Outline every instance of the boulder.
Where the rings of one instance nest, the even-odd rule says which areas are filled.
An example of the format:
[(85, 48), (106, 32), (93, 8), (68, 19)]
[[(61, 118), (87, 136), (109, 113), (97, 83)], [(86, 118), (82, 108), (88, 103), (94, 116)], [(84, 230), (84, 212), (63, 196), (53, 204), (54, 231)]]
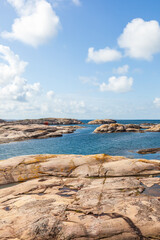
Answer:
[(160, 224), (159, 220), (160, 210), (159, 206), (160, 194), (160, 178), (153, 178), (152, 176), (160, 174), (160, 162), (155, 160), (135, 159), (98, 154), (85, 156), (79, 155), (45, 155), (25, 156), (17, 157), (6, 160), (0, 161), (0, 217), (0, 239), (5, 240), (61, 240), (92, 240), (105, 239), (116, 240), (159, 239), (160, 233)]

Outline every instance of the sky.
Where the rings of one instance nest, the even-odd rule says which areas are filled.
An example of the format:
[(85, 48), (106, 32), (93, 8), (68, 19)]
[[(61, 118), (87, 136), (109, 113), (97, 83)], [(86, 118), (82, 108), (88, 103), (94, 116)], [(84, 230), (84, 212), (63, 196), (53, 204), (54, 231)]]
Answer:
[(0, 119), (16, 119), (50, 117), (62, 117), (82, 119), (101, 119), (105, 118), (120, 119), (160, 119), (160, 19), (159, 15), (160, 5), (160, 0), (136, 0), (132, 1), (124, 0), (0, 0)]

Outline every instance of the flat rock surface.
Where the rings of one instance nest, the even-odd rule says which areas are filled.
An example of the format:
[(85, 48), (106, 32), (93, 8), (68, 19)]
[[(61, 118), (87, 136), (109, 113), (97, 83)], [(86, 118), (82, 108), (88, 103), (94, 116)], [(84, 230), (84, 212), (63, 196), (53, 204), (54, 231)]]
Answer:
[(110, 156), (102, 154), (85, 156), (79, 155), (41, 155), (16, 157), (6, 160), (0, 161), (0, 229), (0, 239), (3, 240), (68, 240), (72, 239), (79, 240), (93, 240), (104, 239), (115, 240), (160, 239), (160, 178), (154, 176), (160, 175), (160, 163), (158, 160), (130, 159), (123, 157)]
[(77, 129), (82, 127), (78, 126), (51, 126), (40, 124), (31, 124), (27, 125), (22, 124), (2, 123), (0, 125), (0, 144), (5, 143), (7, 143), (17, 141), (22, 141), (32, 139), (38, 139), (56, 137), (61, 137), (63, 134), (72, 133)]

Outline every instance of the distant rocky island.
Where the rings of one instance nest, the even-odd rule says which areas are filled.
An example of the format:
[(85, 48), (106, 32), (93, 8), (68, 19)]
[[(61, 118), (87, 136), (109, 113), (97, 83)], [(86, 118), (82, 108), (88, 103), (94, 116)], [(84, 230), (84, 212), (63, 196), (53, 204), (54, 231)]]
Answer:
[(8, 123), (2, 123), (4, 124), (0, 124), (0, 144), (5, 143), (13, 142), (18, 141), (23, 141), (33, 139), (41, 139), (55, 137), (60, 137), (64, 135), (62, 134), (67, 134), (72, 133), (77, 129), (82, 128), (82, 127), (74, 125), (75, 126), (51, 126), (40, 124), (32, 124)]
[[(14, 124), (25, 124), (23, 125), (32, 124), (38, 124), (55, 125), (64, 125), (79, 124), (83, 124), (82, 121), (76, 119), (60, 118), (42, 118), (38, 119), (29, 119), (19, 120), (15, 120), (9, 121), (9, 123)], [(4, 123), (5, 121), (7, 124), (7, 121), (0, 119), (0, 123)]]
[(92, 125), (93, 124), (97, 125), (102, 124), (107, 124), (116, 123), (116, 121), (111, 119), (98, 119), (90, 121), (87, 123)]
[[(77, 129), (82, 128), (82, 124), (85, 124), (81, 121), (76, 119), (62, 118), (43, 118), (39, 119), (31, 119), (17, 120), (7, 121), (0, 119), (0, 144), (12, 142), (17, 141), (22, 141), (32, 139), (41, 139), (55, 137), (60, 137), (64, 135), (62, 134), (67, 134), (72, 133)], [(129, 132), (137, 132), (141, 133), (148, 132), (160, 132), (160, 124), (149, 124), (151, 123), (143, 124), (120, 124), (115, 122), (117, 121), (110, 119), (96, 119), (98, 120), (89, 121), (88, 124), (91, 125), (100, 125), (94, 131), (94, 133), (106, 133)]]
[(134, 159), (130, 159), (123, 157), (104, 155), (106, 154), (99, 154), (97, 155), (42, 155), (22, 156), (0, 161), (0, 217), (0, 239), (5, 240), (13, 239), (18, 240), (50, 240), (54, 239), (59, 240), (98, 240), (102, 239), (115, 240), (130, 240), (159, 239), (160, 233), (160, 226), (159, 222), (160, 210), (160, 178), (154, 176), (160, 175), (160, 161), (156, 160)]
[(107, 133), (128, 132), (138, 132), (142, 133), (147, 132), (160, 132), (160, 124), (144, 124), (146, 125), (140, 124), (142, 125), (136, 124), (124, 124), (115, 123), (111, 124), (104, 124), (98, 127), (94, 130), (94, 133)]
[(42, 118), (40, 119), (34, 119), (16, 120), (10, 121), (0, 120), (0, 144), (18, 141), (22, 141), (32, 139), (41, 139), (55, 137), (60, 137), (64, 135), (62, 134), (66, 134), (73, 133), (76, 129), (83, 128), (77, 125), (79, 124), (83, 124), (80, 120), (63, 118)]

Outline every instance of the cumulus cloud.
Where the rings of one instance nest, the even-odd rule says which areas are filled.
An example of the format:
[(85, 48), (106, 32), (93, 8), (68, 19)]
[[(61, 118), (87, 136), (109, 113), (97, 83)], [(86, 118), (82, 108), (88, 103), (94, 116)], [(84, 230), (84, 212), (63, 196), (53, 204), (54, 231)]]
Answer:
[[(3, 61), (2, 64), (0, 61), (0, 85), (2, 85), (6, 84), (10, 82), (17, 76), (22, 76), (20, 75), (24, 72), (27, 65), (27, 62), (26, 62), (20, 60), (18, 55), (16, 55), (11, 51), (9, 47), (2, 45), (0, 45), (0, 59), (4, 60)], [(3, 62), (8, 62), (8, 64), (7, 64)]]
[(12, 31), (10, 32), (2, 32), (1, 37), (9, 39), (18, 40), (26, 44), (31, 45), (35, 47), (46, 42), (46, 41), (52, 37), (56, 36), (57, 33), (60, 26), (60, 22), (59, 18), (53, 10), (50, 3), (49, 3), (45, 0), (7, 0), (15, 9), (19, 17), (15, 19), (13, 24), (12, 25)]
[(63, 117), (66, 115), (70, 116), (76, 114), (83, 114), (86, 110), (85, 101), (77, 101), (73, 99), (65, 99), (57, 97), (53, 90), (50, 90), (47, 92), (44, 91), (39, 82), (31, 84), (26, 80), (28, 79), (23, 78), (23, 74), (26, 70), (27, 62), (22, 61), (19, 56), (14, 53), (10, 48), (6, 46), (0, 45), (0, 107), (0, 111), (1, 119), (3, 115), (5, 119), (6, 118), (19, 118), (47, 116), (59, 116)]
[(108, 79), (108, 83), (102, 82), (104, 83), (100, 84), (100, 91), (104, 92), (105, 91), (110, 91), (114, 92), (121, 93), (127, 92), (131, 90), (133, 83), (133, 78), (131, 77), (128, 78), (127, 76), (123, 76), (117, 77), (113, 76)]
[(73, 4), (77, 5), (75, 6), (80, 6), (81, 4), (80, 0), (72, 0)]
[(153, 55), (154, 54), (160, 52), (160, 26), (158, 22), (154, 20), (149, 21), (145, 21), (141, 18), (133, 19), (133, 20), (127, 24), (118, 40), (118, 45), (119, 43), (120, 48), (124, 48), (125, 50), (126, 55), (132, 58), (138, 58), (147, 60), (151, 60)]
[(121, 75), (122, 74), (126, 74), (128, 72), (129, 68), (129, 66), (128, 65), (124, 65), (120, 67), (118, 67), (118, 68), (113, 70), (113, 72)]
[(108, 47), (104, 48), (105, 49), (100, 49), (96, 51), (95, 51), (93, 47), (92, 47), (88, 49), (88, 53), (87, 62), (91, 62), (92, 61), (96, 63), (103, 63), (113, 61), (119, 60), (122, 56), (120, 52), (114, 49), (112, 49)]
[(27, 65), (27, 62), (21, 61), (18, 55), (16, 55), (12, 52), (10, 48), (6, 46), (0, 45), (0, 59), (1, 57), (2, 61), (0, 64), (0, 99), (7, 100), (27, 101), (28, 99), (37, 94), (40, 90), (40, 85), (39, 83), (29, 84), (28, 83), (26, 79), (25, 79), (21, 76), (24, 72)]
[(160, 98), (158, 98), (156, 97), (153, 102), (157, 107), (160, 107)]

